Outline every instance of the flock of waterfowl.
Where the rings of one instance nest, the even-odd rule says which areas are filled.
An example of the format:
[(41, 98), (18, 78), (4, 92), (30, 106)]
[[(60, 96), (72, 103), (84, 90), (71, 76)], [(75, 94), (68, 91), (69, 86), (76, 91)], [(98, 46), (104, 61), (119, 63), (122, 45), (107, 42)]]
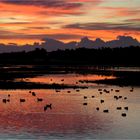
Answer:
[[(2, 102), (6, 104), (6, 103), (10, 102), (10, 96), (12, 95), (8, 94), (8, 98), (6, 98), (2, 99)], [(52, 109), (52, 104), (50, 103), (51, 104), (46, 104), (44, 107), (44, 111), (46, 111), (48, 109)], [(36, 97), (37, 95), (35, 92), (29, 91), (29, 92), (32, 96)], [(22, 98), (21, 99), (20, 97), (19, 102), (22, 103), (26, 102), (26, 99)], [(39, 98), (37, 96), (36, 100), (38, 102), (42, 102), (44, 100), (41, 98)]]
[[(104, 89), (100, 89), (102, 88), (98, 89), (98, 93), (101, 95), (104, 94), (108, 94), (114, 91), (115, 93), (119, 93), (121, 91), (118, 89), (109, 89), (111, 90)], [(29, 91), (29, 94), (31, 94), (31, 96), (36, 97), (36, 101), (38, 102), (42, 102), (43, 100), (43, 98), (38, 98), (36, 93), (31, 91)], [(123, 100), (127, 100), (127, 97), (123, 96), (125, 97), (119, 95), (115, 95), (112, 97), (116, 100), (123, 99)], [(2, 99), (3, 104), (4, 103), (6, 103), (10, 102), (10, 96), (12, 95), (8, 94), (7, 98)], [(50, 103), (51, 104), (46, 104), (44, 107), (44, 111), (46, 111), (48, 109), (52, 109), (52, 104)], [(117, 109), (115, 110), (124, 110), (128, 111), (128, 106), (123, 107), (119, 106), (115, 108)], [(88, 104), (87, 100), (86, 99), (90, 97), (87, 96), (82, 97), (85, 98), (83, 99), (87, 101), (82, 104), (85, 106), (89, 105)], [(19, 102), (22, 103), (26, 102), (26, 99), (22, 98), (21, 99), (20, 97)], [(107, 113), (111, 112), (110, 111), (109, 109), (105, 109), (103, 110), (102, 111), (102, 112)], [(106, 103), (105, 102), (105, 100), (101, 99), (100, 100), (100, 104)], [(123, 112), (121, 115), (124, 117), (128, 116), (127, 115), (127, 114)], [(97, 106), (96, 109), (96, 111), (100, 111), (101, 110), (99, 106)], [(93, 95), (89, 98), (96, 98), (95, 95)], [(131, 87), (130, 92), (133, 92), (134, 88), (132, 88)], [(56, 88), (55, 92), (59, 92), (62, 90), (57, 90)], [(80, 90), (78, 89), (74, 89), (77, 91), (75, 92), (80, 92)], [(69, 91), (68, 89), (67, 93), (71, 93), (70, 89)], [(64, 82), (64, 79), (61, 79), (62, 82)], [(49, 80), (52, 81), (52, 79)]]
[[(107, 93), (108, 94), (114, 91), (116, 92), (114, 93), (118, 93), (121, 91), (117, 89), (118, 90), (110, 89), (111, 90), (103, 89), (98, 89), (99, 94), (103, 94)], [(124, 99), (122, 100), (127, 100), (128, 99), (125, 95), (125, 97), (118, 95), (114, 95), (113, 99), (114, 98), (115, 100)], [(115, 108), (117, 109), (115, 110), (121, 110), (125, 111), (123, 110), (128, 111), (129, 107), (128, 109), (128, 106), (124, 106), (124, 107), (119, 106)], [(109, 113), (109, 109), (106, 109), (102, 110), (102, 112), (107, 113)], [(127, 115), (124, 111), (121, 115), (122, 117), (126, 117)], [(101, 104), (105, 103), (105, 100), (101, 99), (100, 101), (100, 105)], [(100, 107), (96, 107), (96, 111), (100, 111), (101, 110)], [(83, 95), (84, 100), (88, 99), (90, 97), (84, 96)], [(133, 86), (130, 90), (130, 92), (133, 92), (134, 90)], [(86, 102), (84, 102), (83, 105), (86, 106), (89, 104)], [(95, 96), (91, 96), (90, 98), (95, 98)]]
[[(30, 93), (33, 97), (37, 97), (36, 100), (38, 102), (42, 102), (43, 100), (43, 98), (38, 98), (36, 93), (31, 91), (29, 91), (29, 95)], [(10, 96), (12, 95), (8, 94), (8, 98), (6, 98), (2, 99), (2, 102), (6, 104), (6, 103), (10, 102)], [(46, 111), (48, 109), (52, 109), (52, 104), (50, 103), (51, 104), (46, 104), (44, 107), (44, 111)], [(20, 97), (19, 102), (22, 103), (26, 102), (26, 99), (22, 98), (21, 99)], [(61, 90), (56, 89), (55, 92), (61, 92)], [(81, 90), (77, 89), (76, 88), (76, 92), (79, 92)], [(68, 89), (67, 93), (71, 93), (70, 89), (69, 91)], [(61, 82), (64, 82), (64, 79), (61, 79)], [(50, 79), (50, 81), (53, 81), (53, 79)], [(78, 82), (75, 83), (78, 84)]]

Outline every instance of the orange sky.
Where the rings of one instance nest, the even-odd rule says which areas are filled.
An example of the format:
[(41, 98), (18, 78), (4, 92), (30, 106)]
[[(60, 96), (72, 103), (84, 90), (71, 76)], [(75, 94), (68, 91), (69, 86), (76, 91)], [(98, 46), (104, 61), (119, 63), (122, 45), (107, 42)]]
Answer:
[(105, 40), (110, 40), (114, 39), (119, 35), (128, 35), (132, 36), (140, 41), (140, 1), (138, 0), (77, 0), (43, 0), (45, 1), (40, 0), (36, 1), (37, 0), (0, 0), (0, 43), (9, 43), (11, 42), (20, 44), (24, 44), (28, 43), (31, 44), (34, 42), (38, 42), (45, 37), (49, 37), (67, 42), (73, 40), (79, 40), (82, 36), (87, 36), (92, 39), (99, 38), (99, 37)]

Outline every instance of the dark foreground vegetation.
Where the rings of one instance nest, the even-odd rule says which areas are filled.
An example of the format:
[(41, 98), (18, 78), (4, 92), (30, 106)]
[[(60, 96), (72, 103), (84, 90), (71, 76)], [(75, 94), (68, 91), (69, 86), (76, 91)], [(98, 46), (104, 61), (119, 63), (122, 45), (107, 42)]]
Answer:
[(39, 65), (37, 64), (52, 65), (109, 65), (114, 66), (112, 65), (127, 66), (140, 66), (139, 58), (140, 52), (140, 47), (136, 47), (130, 46), (132, 47), (122, 48), (114, 48), (112, 49), (110, 48), (94, 49), (78, 48), (74, 50), (60, 50), (52, 52), (48, 52), (44, 49), (35, 49), (34, 51), (28, 52), (22, 51), (24, 52), (12, 53), (6, 53), (0, 54), (0, 64), (34, 64)]
[(77, 86), (73, 85), (59, 84), (54, 83), (52, 84), (35, 83), (31, 82), (22, 82), (6, 81), (1, 81), (0, 84), (0, 89), (80, 89), (78, 88), (83, 89), (88, 88), (85, 86)]
[(109, 48), (95, 49), (91, 49), (79, 48), (75, 50), (60, 50), (52, 52), (48, 52), (43, 49), (37, 49), (33, 51), (29, 52), (7, 53), (0, 54), (0, 88), (3, 89), (25, 89), (23, 88), (30, 89), (37, 89), (41, 88), (43, 89), (48, 88), (52, 89), (75, 88), (87, 88), (83, 87), (76, 85), (77, 86), (69, 85), (49, 84), (35, 83), (20, 81), (18, 82), (14, 79), (21, 78), (26, 78), (39, 76), (47, 74), (64, 74), (69, 73), (92, 74), (112, 76), (116, 77), (116, 79), (107, 79), (95, 81), (87, 81), (83, 79), (83, 80), (79, 82), (92, 82), (100, 84), (111, 84), (123, 86), (129, 85), (136, 86), (134, 85), (140, 86), (140, 71), (135, 72), (131, 71), (132, 72), (120, 71), (112, 71), (111, 69), (107, 69), (108, 67), (121, 66), (125, 67), (132, 66), (139, 67), (140, 65), (139, 57), (140, 53), (140, 47), (130, 47), (126, 48), (115, 48), (113, 49)]
[(119, 71), (119, 72), (117, 71), (113, 73), (113, 76), (117, 77), (112, 79), (95, 80), (94, 81), (90, 80), (81, 80), (78, 82), (85, 83), (90, 83), (105, 84), (111, 85), (126, 86), (140, 86), (140, 72), (133, 72)]

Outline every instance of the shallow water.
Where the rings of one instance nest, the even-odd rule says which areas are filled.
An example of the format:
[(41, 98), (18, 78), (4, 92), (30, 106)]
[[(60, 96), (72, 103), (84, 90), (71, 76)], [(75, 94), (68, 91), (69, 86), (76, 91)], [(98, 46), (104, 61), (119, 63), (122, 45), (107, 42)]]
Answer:
[[(110, 76), (110, 77), (94, 75), (66, 74), (62, 75), (62, 74), (55, 75), (51, 74), (51, 75), (40, 76), (35, 78), (22, 79), (22, 80), (34, 82), (53, 83), (61, 83), (75, 85), (73, 84), (81, 85), (85, 85), (89, 87), (88, 89), (80, 89), (77, 92), (76, 89), (68, 89), (60, 90), (60, 92), (56, 92), (56, 90), (43, 89), (37, 90), (31, 90), (36, 93), (36, 97), (33, 97), (29, 91), (30, 90), (0, 90), (0, 100), (4, 99), (2, 98), (10, 99), (9, 103), (0, 102), (0, 139), (45, 139), (43, 140), (50, 139), (92, 139), (97, 138), (99, 139), (104, 138), (111, 139), (115, 138), (122, 139), (140, 139), (140, 120), (139, 122), (140, 114), (140, 87), (134, 87), (134, 91), (130, 92), (131, 87), (122, 87), (114, 86), (100, 85), (89, 83), (79, 83), (78, 80), (91, 80), (109, 78), (115, 78)], [(44, 105), (52, 103), (52, 110), (44, 111)], [(110, 93), (106, 93), (100, 94), (98, 88), (110, 90)], [(115, 100), (113, 95), (123, 96), (123, 99)], [(26, 102), (20, 103), (20, 98), (26, 99)], [(43, 98), (43, 102), (37, 102), (37, 98)], [(103, 109), (109, 109), (109, 113), (103, 113)], [(127, 115), (125, 118), (120, 115), (125, 112)], [(116, 93), (114, 89), (119, 89), (121, 92)], [(117, 110), (116, 107), (122, 107), (122, 110)], [(102, 98), (105, 102), (101, 104), (100, 101)], [(128, 111), (123, 108), (127, 106), (129, 107)], [(99, 107), (100, 109), (98, 112), (95, 107)], [(84, 106), (83, 103), (87, 103), (87, 106)], [(87, 99), (82, 98), (87, 95)], [(124, 97), (127, 97), (127, 100), (124, 100)], [(6, 96), (10, 93), (10, 97)], [(92, 98), (93, 95), (96, 98)]]

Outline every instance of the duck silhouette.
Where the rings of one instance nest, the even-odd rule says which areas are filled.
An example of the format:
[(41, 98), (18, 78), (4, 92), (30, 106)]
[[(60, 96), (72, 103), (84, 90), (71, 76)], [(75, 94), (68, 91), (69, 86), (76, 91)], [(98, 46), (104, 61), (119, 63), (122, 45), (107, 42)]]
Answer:
[(48, 108), (49, 109), (51, 110), (52, 108), (52, 104), (46, 104), (48, 105), (44, 106), (44, 110), (45, 112)]

